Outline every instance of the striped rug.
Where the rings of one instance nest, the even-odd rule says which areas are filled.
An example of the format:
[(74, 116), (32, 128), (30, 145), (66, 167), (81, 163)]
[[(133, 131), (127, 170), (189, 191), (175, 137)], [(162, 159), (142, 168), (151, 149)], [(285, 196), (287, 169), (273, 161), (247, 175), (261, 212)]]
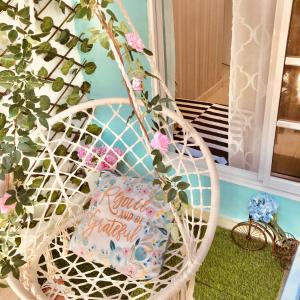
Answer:
[[(176, 100), (177, 105), (186, 120), (188, 120), (199, 133), (207, 144), (210, 149), (211, 153), (214, 155), (215, 161), (223, 164), (227, 164), (228, 160), (228, 126), (229, 128), (228, 119), (228, 106), (224, 105), (210, 103), (193, 100), (177, 99)], [(183, 133), (180, 131), (175, 134), (175, 139), (182, 143)], [(197, 147), (191, 147), (198, 151)]]

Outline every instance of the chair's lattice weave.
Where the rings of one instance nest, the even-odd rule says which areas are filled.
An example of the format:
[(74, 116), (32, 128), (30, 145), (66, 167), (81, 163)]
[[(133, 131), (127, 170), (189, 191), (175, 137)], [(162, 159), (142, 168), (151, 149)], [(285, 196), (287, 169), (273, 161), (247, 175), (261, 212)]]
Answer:
[[(154, 299), (162, 299), (184, 285), (202, 262), (210, 245), (215, 227), (218, 205), (218, 195), (217, 183), (212, 160), (206, 146), (191, 126), (176, 114), (165, 108), (163, 112), (169, 123), (160, 125), (170, 137), (170, 150), (165, 156), (165, 163), (173, 166), (174, 174), (182, 176), (191, 186), (188, 192), (189, 200), (191, 205), (183, 209), (180, 215), (176, 214), (176, 209), (170, 205), (170, 209), (175, 213), (177, 224), (180, 230), (180, 238), (178, 242), (172, 242), (168, 249), (162, 273), (158, 278), (147, 281), (135, 281), (99, 264), (85, 261), (68, 250), (68, 243), (74, 226), (79, 222), (81, 213), (91, 197), (88, 191), (93, 189), (91, 183), (98, 173), (95, 168), (85, 164), (84, 159), (78, 160), (73, 154), (84, 145), (87, 138), (92, 142), (90, 146), (97, 145), (106, 146), (112, 150), (115, 146), (126, 152), (118, 166), (117, 171), (119, 175), (141, 176), (151, 179), (156, 177), (148, 147), (136, 117), (127, 123), (131, 110), (126, 99), (103, 99), (82, 104), (56, 115), (50, 121), (50, 126), (64, 126), (64, 132), (56, 133), (39, 128), (36, 137), (40, 140), (41, 155), (33, 159), (28, 174), (26, 185), (39, 184), (35, 198), (33, 219), (23, 231), (24, 243), (21, 247), (29, 264), (23, 266), (21, 283), (38, 299), (54, 299), (58, 294), (68, 299), (146, 299), (150, 296)], [(179, 146), (172, 136), (174, 127), (184, 130), (184, 145)], [(203, 151), (204, 157), (194, 159), (189, 152), (189, 147), (197, 146)], [(96, 124), (103, 129), (99, 136), (89, 133), (89, 124)], [(146, 118), (143, 123), (149, 135), (153, 136), (153, 124)], [(62, 144), (68, 153), (61, 154)], [(86, 174), (86, 178), (81, 177), (82, 172)], [(63, 285), (58, 278), (63, 278)]]
[[(24, 221), (25, 226), (21, 233), (23, 238), (20, 249), (28, 263), (21, 268), (21, 277), (19, 283), (9, 277), (9, 284), (25, 299), (54, 299), (59, 296), (72, 300), (79, 299), (89, 300), (98, 299), (168, 299), (186, 285), (187, 281), (191, 279), (204, 259), (212, 241), (217, 221), (219, 194), (217, 176), (212, 158), (206, 145), (193, 128), (183, 120), (175, 105), (174, 109), (177, 113), (164, 108), (162, 114), (168, 123), (158, 123), (170, 138), (170, 151), (164, 156), (165, 163), (173, 166), (173, 175), (181, 175), (191, 186), (188, 191), (190, 205), (182, 209), (180, 214), (170, 205), (180, 232), (179, 241), (173, 241), (168, 248), (162, 272), (159, 278), (147, 281), (135, 281), (110, 269), (91, 262), (87, 262), (68, 251), (68, 244), (73, 230), (89, 202), (93, 179), (100, 173), (93, 167), (85, 164), (84, 160), (79, 160), (74, 153), (88, 141), (93, 145), (107, 146), (112, 152), (115, 146), (126, 152), (118, 165), (117, 171), (119, 175), (141, 176), (152, 180), (157, 176), (152, 165), (149, 144), (136, 118), (127, 123), (132, 110), (127, 99), (104, 99), (84, 103), (66, 110), (51, 118), (49, 122), (51, 128), (48, 132), (42, 127), (37, 128), (34, 139), (38, 141), (40, 148), (39, 157), (32, 158), (25, 185), (27, 189), (32, 185), (37, 188), (33, 207), (28, 207), (29, 220)], [(126, 85), (130, 86), (130, 81), (111, 41), (110, 43)], [(154, 135), (153, 125), (149, 118), (144, 118), (143, 123), (150, 138)], [(132, 31), (136, 31), (121, 1), (116, 0)], [(184, 138), (180, 145), (173, 138), (173, 131), (182, 130)], [(197, 146), (203, 153), (203, 157), (193, 158), (189, 149)], [(89, 128), (90, 124), (97, 124), (102, 130), (100, 134), (91, 134)], [(156, 69), (154, 60), (148, 57), (153, 73), (160, 77)], [(130, 94), (136, 109), (140, 108), (131, 87)], [(162, 80), (163, 91), (171, 98), (170, 93)], [(54, 132), (58, 125), (63, 131)], [(55, 104), (65, 97), (61, 95)]]

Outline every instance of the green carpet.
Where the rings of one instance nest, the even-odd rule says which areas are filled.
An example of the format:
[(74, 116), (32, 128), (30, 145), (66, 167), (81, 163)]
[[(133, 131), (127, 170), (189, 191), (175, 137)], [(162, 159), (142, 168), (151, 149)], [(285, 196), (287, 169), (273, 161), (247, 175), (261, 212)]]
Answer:
[(276, 300), (277, 294), (280, 288), (283, 272), (277, 260), (272, 256), (270, 245), (263, 250), (251, 252), (241, 249), (233, 243), (230, 235), (230, 231), (224, 229), (218, 228), (212, 245), (206, 258), (196, 277), (196, 286), (194, 295), (196, 300), (241, 300), (245, 299), (250, 300), (254, 299), (261, 300)]
[[(271, 254), (271, 246), (266, 247), (264, 250), (260, 251), (251, 252), (241, 249), (234, 244), (230, 236), (230, 231), (224, 229), (218, 228), (211, 248), (202, 266), (197, 273), (195, 291), (194, 295), (196, 300), (275, 300), (282, 280), (283, 272), (278, 262)], [(77, 267), (83, 272), (91, 271), (88, 276), (94, 277), (95, 276), (99, 277), (99, 286), (107, 285), (107, 281), (101, 281), (102, 275), (92, 271), (94, 266), (80, 258), (78, 262), (83, 262)], [(52, 254), (56, 261), (57, 267), (62, 268), (66, 267), (78, 257), (76, 255), (68, 256), (68, 260), (55, 250)], [(82, 285), (82, 280), (76, 278), (69, 280), (73, 283), (80, 284), (80, 290), (83, 292), (90, 290), (90, 284)], [(120, 290), (113, 286), (105, 291), (106, 296), (120, 294)], [(132, 296), (143, 294), (143, 290), (138, 288), (132, 293)], [(46, 272), (45, 260), (42, 256), (40, 260), (41, 267)], [(106, 272), (119, 274), (121, 281), (124, 276), (111, 269), (107, 268)], [(75, 276), (79, 271), (71, 269), (70, 274)], [(42, 275), (39, 279), (40, 285), (46, 280)], [(145, 300), (150, 297), (142, 296), (138, 300)], [(102, 299), (101, 294), (97, 294), (93, 295)], [(62, 244), (58, 241), (55, 241), (57, 245)]]

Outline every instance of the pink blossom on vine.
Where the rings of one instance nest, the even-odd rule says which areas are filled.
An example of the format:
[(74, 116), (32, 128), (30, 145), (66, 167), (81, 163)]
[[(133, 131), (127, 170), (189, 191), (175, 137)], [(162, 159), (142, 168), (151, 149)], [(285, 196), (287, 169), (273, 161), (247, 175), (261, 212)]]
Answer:
[[(106, 146), (102, 146), (98, 147), (96, 146), (89, 149), (85, 146), (86, 147), (80, 148), (77, 151), (78, 156), (80, 159), (84, 159), (84, 163), (88, 166), (91, 167), (95, 167), (97, 171), (109, 170), (115, 168), (119, 160), (124, 154), (124, 152), (120, 149), (116, 147), (112, 149)], [(88, 150), (90, 153), (86, 154)]]
[(139, 92), (143, 91), (143, 81), (141, 79), (134, 77), (132, 79), (132, 86), (133, 90)]
[(77, 150), (77, 154), (80, 159), (84, 158), (86, 154), (86, 149), (81, 147), (82, 148), (80, 148)]
[(84, 161), (84, 162), (87, 166), (92, 167), (94, 166), (93, 160), (94, 156), (92, 153), (89, 153), (86, 157)]
[(144, 46), (143, 42), (137, 34), (133, 32), (125, 34), (128, 45), (134, 49), (138, 52), (143, 52), (144, 48)]
[(152, 148), (157, 149), (163, 153), (167, 152), (168, 150), (169, 140), (167, 136), (158, 131), (159, 132), (156, 132), (151, 142), (151, 144)]

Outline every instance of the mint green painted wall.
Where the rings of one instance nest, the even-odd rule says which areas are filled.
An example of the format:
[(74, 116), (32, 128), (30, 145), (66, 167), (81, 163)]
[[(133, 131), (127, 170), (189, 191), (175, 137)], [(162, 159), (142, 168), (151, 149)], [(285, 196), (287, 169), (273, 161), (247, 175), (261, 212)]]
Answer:
[[(92, 82), (92, 90), (90, 95), (90, 99), (118, 96), (127, 96), (117, 67), (114, 61), (107, 59), (105, 52), (100, 46), (96, 46), (91, 52), (81, 58), (96, 60), (98, 67), (96, 72), (91, 76), (86, 76), (85, 79)], [(255, 195), (259, 191), (223, 181), (222, 180), (220, 185), (221, 193), (221, 207), (220, 214), (225, 217), (241, 220), (246, 220), (248, 216), (248, 202), (251, 196)], [(279, 222), (283, 229), (291, 233), (300, 238), (300, 202), (299, 202), (273, 195), (280, 205), (279, 212)], [(123, 0), (124, 4), (138, 29), (144, 41), (148, 41), (147, 0)], [(87, 29), (94, 26), (85, 22), (80, 20), (76, 20), (76, 28), (78, 32), (87, 31)], [(119, 17), (120, 13), (116, 11)]]
[[(248, 216), (248, 203), (249, 199), (259, 191), (249, 188), (245, 187), (223, 181), (222, 180), (220, 184), (221, 204), (221, 215), (234, 219), (242, 220), (246, 220)], [(274, 194), (273, 196), (279, 204), (278, 217), (278, 221), (280, 225), (284, 230), (293, 234), (300, 239), (300, 201), (296, 201), (281, 197)]]
[[(85, 75), (84, 74), (85, 80), (92, 82), (92, 88), (89, 97), (90, 99), (94, 99), (112, 97), (126, 97), (126, 90), (122, 82), (119, 70), (117, 66), (116, 62), (106, 57), (106, 51), (99, 44), (95, 44), (93, 48), (89, 53), (83, 54), (81, 52), (81, 58), (94, 61), (97, 65), (96, 72), (89, 76)], [(123, 3), (127, 10), (144, 42), (146, 47), (148, 47), (148, 29), (147, 6), (147, 0), (123, 0)], [(75, 29), (78, 34), (85, 32), (87, 37), (89, 33), (88, 29), (92, 27), (98, 27), (99, 23), (96, 19), (91, 21), (92, 22), (77, 19), (75, 22)], [(113, 5), (112, 8), (119, 20), (119, 21), (123, 20), (122, 14), (119, 11), (117, 5)]]

